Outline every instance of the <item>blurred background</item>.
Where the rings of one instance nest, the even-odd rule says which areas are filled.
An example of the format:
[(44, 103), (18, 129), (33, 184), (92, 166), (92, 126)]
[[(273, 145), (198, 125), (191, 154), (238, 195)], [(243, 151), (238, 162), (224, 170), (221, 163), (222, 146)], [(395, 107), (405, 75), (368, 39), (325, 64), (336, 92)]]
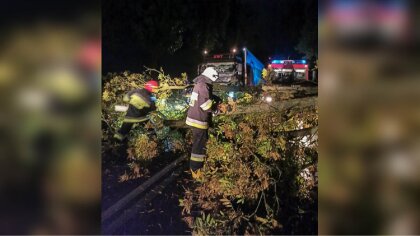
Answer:
[(362, 0), (357, 1), (332, 0), (319, 2), (319, 94), (320, 101), (319, 222), (319, 234), (420, 234), (420, 171), (420, 86), (419, 50), (420, 34), (418, 24), (419, 17), (415, 1), (391, 0), (384, 1)]
[(101, 31), (100, 6), (99, 1), (18, 1), (3, 2), (0, 11), (0, 99), (1, 107), (0, 122), (0, 234), (100, 234), (100, 100)]

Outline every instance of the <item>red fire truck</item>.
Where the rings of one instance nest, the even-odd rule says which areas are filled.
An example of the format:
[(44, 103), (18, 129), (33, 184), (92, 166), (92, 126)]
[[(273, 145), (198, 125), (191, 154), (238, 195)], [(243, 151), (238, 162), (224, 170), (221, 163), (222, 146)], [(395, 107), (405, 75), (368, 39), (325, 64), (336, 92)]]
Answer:
[(309, 80), (309, 69), (306, 60), (279, 60), (275, 59), (277, 60), (273, 60), (268, 64), (268, 68), (274, 71), (275, 80), (284, 81), (282, 80), (287, 80), (292, 81), (296, 79), (299, 80)]

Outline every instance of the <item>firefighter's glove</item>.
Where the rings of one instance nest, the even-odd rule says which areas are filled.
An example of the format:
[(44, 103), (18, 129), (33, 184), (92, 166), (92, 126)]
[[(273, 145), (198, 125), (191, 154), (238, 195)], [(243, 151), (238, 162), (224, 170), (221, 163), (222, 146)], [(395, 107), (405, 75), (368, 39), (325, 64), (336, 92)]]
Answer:
[(222, 99), (219, 97), (215, 95), (213, 95), (212, 98), (213, 101), (212, 110), (217, 110), (218, 106), (222, 103)]
[(130, 96), (127, 94), (125, 94), (123, 98), (123, 101), (128, 103), (130, 100)]

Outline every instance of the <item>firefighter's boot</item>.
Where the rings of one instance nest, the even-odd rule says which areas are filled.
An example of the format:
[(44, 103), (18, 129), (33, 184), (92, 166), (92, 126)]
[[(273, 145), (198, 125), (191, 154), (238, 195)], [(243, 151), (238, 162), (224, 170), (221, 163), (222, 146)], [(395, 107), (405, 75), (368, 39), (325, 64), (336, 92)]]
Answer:
[(122, 134), (118, 132), (115, 132), (115, 133), (113, 137), (115, 141), (116, 139), (116, 141), (121, 142), (125, 140), (123, 139), (127, 138)]
[(190, 169), (192, 177), (194, 180), (198, 180), (203, 175), (201, 169), (198, 169), (194, 171), (195, 170)]

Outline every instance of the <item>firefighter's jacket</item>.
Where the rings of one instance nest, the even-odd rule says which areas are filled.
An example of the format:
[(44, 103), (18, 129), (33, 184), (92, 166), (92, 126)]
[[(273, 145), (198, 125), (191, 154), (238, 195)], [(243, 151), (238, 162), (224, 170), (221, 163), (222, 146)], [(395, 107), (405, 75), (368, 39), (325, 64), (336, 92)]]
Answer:
[(211, 121), (211, 109), (213, 104), (212, 97), (212, 81), (204, 75), (200, 75), (194, 80), (195, 84), (193, 91), (191, 95), (189, 107), (186, 120), (186, 124), (193, 127), (201, 129), (208, 129), (209, 125)]
[(123, 100), (129, 103), (130, 105), (126, 115), (123, 122), (130, 123), (136, 123), (145, 121), (149, 119), (148, 115), (151, 111), (155, 110), (155, 106), (151, 98), (151, 93), (144, 89), (137, 89), (129, 91), (124, 97)]

